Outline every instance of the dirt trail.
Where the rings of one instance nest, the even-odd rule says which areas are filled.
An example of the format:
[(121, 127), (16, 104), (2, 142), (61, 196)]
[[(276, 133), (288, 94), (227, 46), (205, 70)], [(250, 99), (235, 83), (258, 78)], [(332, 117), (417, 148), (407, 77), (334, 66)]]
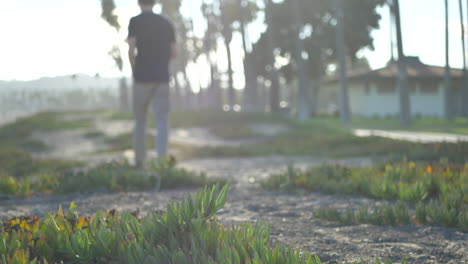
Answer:
[[(219, 212), (219, 218), (226, 225), (237, 224), (248, 221), (268, 221), (271, 225), (272, 241), (285, 243), (295, 248), (300, 248), (319, 255), (325, 263), (335, 263), (363, 259), (370, 261), (375, 257), (389, 258), (396, 262), (406, 255), (410, 263), (466, 263), (468, 259), (468, 234), (462, 233), (454, 229), (427, 226), (384, 227), (369, 225), (343, 225), (315, 219), (312, 214), (313, 209), (324, 207), (345, 208), (375, 205), (377, 201), (357, 197), (324, 195), (317, 193), (305, 195), (296, 195), (262, 190), (258, 183), (272, 173), (276, 173), (286, 169), (288, 165), (293, 164), (298, 167), (318, 166), (324, 163), (336, 163), (352, 166), (368, 166), (372, 164), (372, 160), (365, 158), (333, 159), (302, 157), (269, 156), (271, 157), (209, 159), (193, 160), (182, 162), (179, 166), (191, 170), (204, 172), (209, 176), (224, 177), (233, 181), (225, 208)], [(48, 211), (55, 211), (60, 204), (66, 205), (73, 201), (77, 202), (77, 207), (82, 214), (94, 214), (97, 210), (116, 209), (123, 211), (132, 211), (138, 208), (143, 213), (164, 209), (170, 199), (180, 199), (189, 193), (196, 192), (192, 189), (155, 192), (151, 191), (120, 193), (101, 193), (54, 196), (24, 200), (10, 200), (0, 201), (0, 217), (27, 215), (41, 215)], [(87, 156), (92, 148), (102, 147), (98, 144), (93, 145), (81, 136), (85, 131), (74, 132), (64, 131), (57, 134), (43, 136), (44, 141), (54, 144), (54, 140), (47, 141), (48, 136), (52, 139), (63, 139), (53, 153), (72, 148), (73, 155)], [(105, 133), (121, 134), (129, 131), (129, 123), (125, 124), (101, 119), (96, 122), (98, 127)], [(67, 140), (67, 135), (79, 138), (74, 141)], [(106, 158), (123, 157), (122, 152)], [(188, 139), (193, 134), (187, 133)]]

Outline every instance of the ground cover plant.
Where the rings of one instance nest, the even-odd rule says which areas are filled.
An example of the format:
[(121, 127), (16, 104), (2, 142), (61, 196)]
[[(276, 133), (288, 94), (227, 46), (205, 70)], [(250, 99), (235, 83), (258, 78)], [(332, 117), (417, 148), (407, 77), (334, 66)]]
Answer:
[[(453, 162), (462, 163), (468, 162), (468, 142), (452, 143), (432, 143), (422, 144), (376, 137), (367, 137), (363, 138), (353, 135), (350, 127), (342, 126), (335, 118), (317, 117), (305, 122), (301, 122), (281, 116), (273, 116), (265, 114), (210, 112), (178, 112), (173, 114), (172, 119), (173, 127), (207, 127), (214, 134), (225, 139), (256, 137), (247, 130), (254, 124), (261, 123), (273, 123), (285, 125), (290, 129), (277, 135), (267, 137), (255, 143), (244, 144), (237, 147), (227, 146), (205, 147), (183, 146), (192, 153), (191, 157), (216, 157), (280, 155), (301, 156), (342, 157), (357, 156), (368, 156), (396, 161), (404, 156), (411, 160), (424, 161), (439, 161), (442, 157)], [(111, 147), (111, 152), (130, 148), (131, 134), (125, 134), (106, 140)], [(115, 119), (131, 117), (120, 114), (110, 116)]]
[(200, 187), (225, 181), (218, 179), (207, 178), (204, 174), (198, 174), (177, 168), (171, 160), (166, 160), (153, 164), (145, 171), (135, 169), (127, 163), (117, 162), (102, 164), (96, 167), (88, 168), (77, 162), (46, 159), (35, 159), (27, 152), (16, 150), (8, 150), (4, 152), (0, 150), (0, 194), (21, 197), (26, 197), (34, 194), (47, 193), (61, 194), (81, 192), (145, 190), (158, 188), (169, 189), (183, 187)]
[(468, 232), (468, 213), (465, 209), (463, 212), (457, 212), (457, 210), (450, 210), (448, 206), (437, 202), (427, 205), (419, 203), (415, 210), (403, 202), (393, 204), (386, 204), (377, 206), (369, 207), (350, 208), (345, 210), (341, 210), (334, 208), (320, 208), (313, 211), (315, 217), (321, 219), (348, 224), (363, 224), (388, 225), (397, 226), (411, 224), (431, 224), (442, 225), (450, 227), (455, 227), (464, 232)]
[(55, 112), (44, 112), (27, 117), (21, 118), (13, 122), (0, 127), (0, 149), (9, 148), (17, 148), (32, 151), (40, 151), (48, 148), (43, 143), (30, 138), (34, 132), (49, 132), (59, 130), (63, 130), (83, 128), (91, 128), (93, 125), (92, 121), (87, 119), (75, 120), (65, 120), (61, 118), (63, 113)]
[(345, 212), (327, 208), (316, 211), (316, 215), (322, 218), (344, 222), (362, 222), (398, 224), (407, 224), (410, 220), (409, 215), (412, 208), (416, 207), (414, 221), (418, 223), (431, 223), (460, 228), (468, 232), (468, 165), (444, 164), (423, 165), (410, 162), (403, 162), (399, 164), (387, 165), (382, 168), (352, 168), (340, 166), (324, 166), (303, 171), (290, 167), (287, 172), (271, 176), (268, 180), (261, 184), (266, 189), (295, 190), (300, 189), (312, 192), (321, 192), (333, 194), (358, 195), (378, 199), (392, 201), (402, 201), (394, 205), (385, 205), (372, 208), (363, 208)]
[(93, 217), (79, 216), (73, 203), (70, 206), (70, 210), (65, 212), (60, 208), (56, 214), (47, 214), (44, 218), (30, 217), (7, 219), (0, 221), (0, 256), (3, 264), (78, 263), (124, 263), (128, 264), (163, 263), (260, 263), (277, 264), (300, 263), (317, 264), (321, 263), (319, 258), (301, 250), (295, 250), (280, 244), (272, 246), (269, 241), (269, 229), (266, 223), (244, 224), (237, 227), (227, 228), (218, 221), (215, 213), (223, 208), (227, 194), (227, 186), (222, 188), (216, 185), (211, 188), (206, 188), (180, 202), (170, 202), (165, 212), (155, 212), (142, 217), (135, 213), (125, 213), (121, 215), (117, 211), (99, 212)]

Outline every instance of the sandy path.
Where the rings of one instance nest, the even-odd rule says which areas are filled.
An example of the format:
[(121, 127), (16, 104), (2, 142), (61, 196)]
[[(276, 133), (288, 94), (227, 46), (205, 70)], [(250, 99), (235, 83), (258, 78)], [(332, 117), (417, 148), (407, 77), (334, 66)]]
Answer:
[(375, 136), (393, 139), (421, 143), (439, 143), (446, 142), (453, 143), (464, 142), (468, 142), (468, 135), (463, 135), (444, 133), (421, 132), (401, 131), (372, 130), (366, 129), (354, 129), (354, 134), (359, 137), (366, 137)]

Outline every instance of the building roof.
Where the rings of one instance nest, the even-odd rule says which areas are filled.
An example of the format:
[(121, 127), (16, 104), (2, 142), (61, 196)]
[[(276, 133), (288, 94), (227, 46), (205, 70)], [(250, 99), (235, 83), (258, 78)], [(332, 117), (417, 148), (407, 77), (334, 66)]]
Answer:
[[(408, 78), (413, 79), (443, 79), (445, 74), (445, 67), (427, 65), (421, 62), (418, 57), (406, 57), (406, 64), (407, 68)], [(382, 79), (396, 79), (398, 75), (398, 62), (393, 60), (388, 63), (386, 67), (380, 69), (374, 70), (364, 70), (353, 71), (349, 72), (348, 77), (351, 80), (360, 80), (365, 79), (369, 80)], [(452, 78), (463, 78), (463, 70), (451, 68), (451, 74)], [(338, 81), (338, 77), (332, 77), (325, 81), (330, 82)]]

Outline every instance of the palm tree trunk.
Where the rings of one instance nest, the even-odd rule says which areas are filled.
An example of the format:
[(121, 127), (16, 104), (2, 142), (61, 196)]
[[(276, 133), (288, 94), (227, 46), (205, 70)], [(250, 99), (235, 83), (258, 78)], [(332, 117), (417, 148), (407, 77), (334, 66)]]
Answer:
[(174, 75), (173, 79), (174, 81), (174, 94), (171, 95), (171, 101), (175, 102), (173, 103), (175, 109), (182, 110), (185, 105), (184, 98), (184, 94), (183, 89), (180, 83), (178, 78), (177, 77), (178, 73), (177, 71)]
[(229, 80), (228, 87), (228, 99), (230, 110), (234, 110), (233, 109), (236, 103), (236, 96), (234, 88), (233, 74), (232, 63), (232, 58), (231, 49), (229, 41), (225, 41), (226, 48), (228, 60), (228, 76)]
[(344, 124), (349, 124), (351, 119), (350, 114), (349, 100), (348, 85), (347, 73), (346, 60), (346, 50), (344, 34), (343, 19), (344, 13), (343, 15), (342, 0), (335, 0), (335, 5), (337, 16), (338, 24), (337, 22), (336, 40), (338, 59), (340, 67), (340, 71), (339, 73), (341, 86), (340, 99), (340, 112), (341, 122)]
[(449, 19), (448, 0), (445, 0), (445, 46), (446, 44), (445, 51), (445, 58), (446, 62), (445, 67), (445, 89), (444, 93), (445, 109), (445, 118), (450, 119), (451, 119), (453, 115), (452, 114), (451, 95), (452, 97), (451, 80), (450, 64), (449, 55)]
[(211, 43), (211, 34), (210, 27), (207, 31), (207, 34), (205, 44), (205, 52), (208, 63), (210, 67), (210, 85), (206, 92), (207, 94), (209, 107), (219, 110), (221, 105), (220, 98), (217, 97), (219, 87), (217, 84), (217, 71), (216, 66), (211, 57), (212, 46)]
[(243, 100), (244, 104), (244, 109), (247, 111), (258, 111), (258, 93), (256, 77), (253, 72), (253, 68), (251, 58), (248, 54), (245, 19), (245, 8), (243, 5), (243, 0), (238, 0), (239, 7), (239, 11), (240, 31), (242, 38), (242, 42), (244, 54), (244, 70), (245, 84)]
[[(214, 15), (212, 9), (209, 11), (205, 9), (203, 13), (207, 22), (207, 26), (204, 43), (206, 57), (210, 67), (210, 86), (207, 91), (207, 95), (209, 99), (208, 103), (210, 107), (216, 110), (221, 109), (222, 104), (220, 94), (218, 82), (217, 77), (218, 77), (218, 73), (216, 65), (211, 56), (212, 52), (216, 50), (216, 46), (214, 32), (212, 19)], [(208, 4), (203, 0), (203, 6)]]
[(462, 116), (468, 117), (468, 76), (467, 69), (466, 50), (465, 31), (464, 22), (463, 7), (462, 0), (459, 0), (460, 18), (460, 19), (462, 38), (463, 61), (464, 82), (464, 85), (461, 87), (463, 87), (460, 92), (461, 96), (461, 112)]
[[(275, 38), (273, 29), (269, 28), (266, 33), (268, 38), (267, 45), (268, 52), (269, 56), (269, 63), (271, 66), (269, 77), (271, 82), (270, 93), (270, 112), (279, 112), (280, 108), (279, 80), (278, 73), (274, 65), (275, 63), (275, 59), (274, 48)], [(273, 1), (271, 0), (266, 0), (266, 15), (268, 27), (272, 27), (273, 23), (273, 13), (272, 15)]]
[(295, 52), (295, 58), (297, 63), (298, 79), (298, 115), (300, 120), (304, 121), (309, 119), (310, 112), (309, 108), (310, 104), (308, 91), (310, 87), (310, 82), (309, 82), (307, 65), (302, 55), (304, 51), (304, 44), (299, 36), (302, 25), (301, 12), (299, 0), (291, 0), (291, 8), (293, 20), (295, 38), (294, 36)]
[(397, 38), (398, 60), (398, 83), (400, 99), (400, 122), (403, 127), (407, 127), (410, 126), (411, 120), (410, 95), (409, 94), (407, 74), (406, 63), (403, 47), (402, 33), (401, 28), (401, 20), (400, 13), (399, 0), (394, 0), (394, 11), (396, 27)]
[(194, 108), (193, 95), (193, 91), (188, 76), (187, 68), (186, 67), (183, 71), (183, 75), (185, 84), (186, 85), (185, 90), (185, 96), (186, 108), (188, 109), (192, 109)]

